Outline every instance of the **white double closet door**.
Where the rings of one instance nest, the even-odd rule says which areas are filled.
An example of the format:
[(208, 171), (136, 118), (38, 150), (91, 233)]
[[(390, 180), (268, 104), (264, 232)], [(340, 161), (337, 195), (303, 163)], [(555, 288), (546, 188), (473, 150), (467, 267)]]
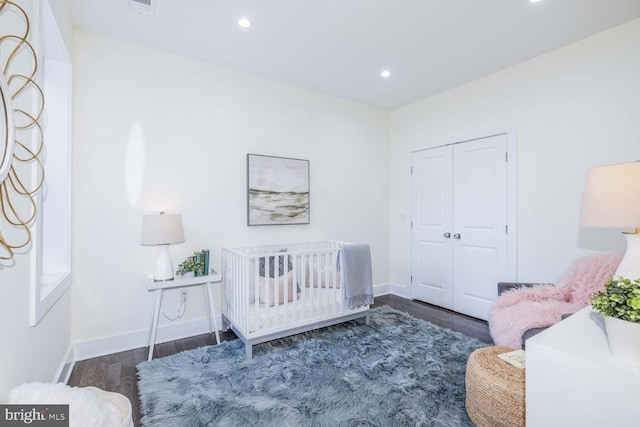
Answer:
[(413, 298), (482, 319), (487, 319), (490, 307), (497, 296), (497, 283), (508, 278), (508, 203), (507, 134), (502, 134), (412, 153), (412, 284)]

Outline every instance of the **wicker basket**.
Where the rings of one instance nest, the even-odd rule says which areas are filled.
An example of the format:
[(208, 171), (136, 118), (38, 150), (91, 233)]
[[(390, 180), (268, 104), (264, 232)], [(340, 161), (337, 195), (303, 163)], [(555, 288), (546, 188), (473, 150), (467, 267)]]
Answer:
[(466, 378), (466, 407), (469, 417), (477, 427), (508, 427), (525, 426), (525, 370), (517, 368), (499, 358), (498, 354), (505, 353), (514, 350), (507, 347), (487, 347), (475, 351), (471, 354), (467, 363)]

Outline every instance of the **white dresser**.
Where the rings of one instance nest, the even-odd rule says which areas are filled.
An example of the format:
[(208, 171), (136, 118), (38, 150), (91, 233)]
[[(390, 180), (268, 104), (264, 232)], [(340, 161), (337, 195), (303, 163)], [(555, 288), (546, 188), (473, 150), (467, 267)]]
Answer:
[(591, 317), (592, 309), (588, 307), (526, 341), (526, 427), (578, 426), (583, 427), (595, 426), (622, 427), (640, 424), (640, 370), (614, 360), (609, 350), (605, 333)]

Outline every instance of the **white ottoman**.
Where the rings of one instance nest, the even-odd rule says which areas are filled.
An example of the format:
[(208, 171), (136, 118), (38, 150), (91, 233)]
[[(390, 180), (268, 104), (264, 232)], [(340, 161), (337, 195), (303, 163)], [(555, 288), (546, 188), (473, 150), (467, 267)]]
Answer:
[(131, 402), (123, 394), (105, 391), (95, 387), (71, 387), (63, 384), (43, 383), (34, 382), (23, 384), (11, 390), (8, 397), (8, 404), (35, 404), (39, 405), (54, 404), (69, 404), (69, 427), (84, 427), (88, 426), (101, 427), (133, 427)]

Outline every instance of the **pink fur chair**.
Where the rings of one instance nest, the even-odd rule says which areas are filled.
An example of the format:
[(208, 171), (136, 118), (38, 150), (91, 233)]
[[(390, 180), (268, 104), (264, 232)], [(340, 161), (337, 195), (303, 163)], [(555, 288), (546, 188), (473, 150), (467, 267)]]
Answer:
[(500, 295), (492, 307), (490, 312), (488, 321), (491, 335), (496, 346), (505, 346), (517, 349), (523, 348), (524, 341), (532, 335), (560, 321), (565, 314), (577, 312), (588, 305), (593, 293), (603, 289), (607, 281), (614, 273), (621, 259), (621, 255), (604, 253), (600, 253), (586, 256), (575, 261), (567, 273), (559, 280), (555, 286), (550, 284), (540, 284), (533, 286), (518, 287), (508, 290)]

